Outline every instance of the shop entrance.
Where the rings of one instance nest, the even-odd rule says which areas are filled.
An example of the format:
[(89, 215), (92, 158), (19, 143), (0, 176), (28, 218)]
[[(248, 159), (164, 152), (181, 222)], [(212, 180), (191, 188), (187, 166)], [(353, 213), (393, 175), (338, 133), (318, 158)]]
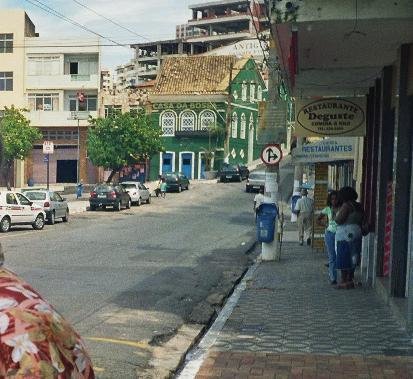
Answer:
[(59, 183), (76, 183), (77, 179), (77, 160), (57, 160), (57, 165), (56, 182)]

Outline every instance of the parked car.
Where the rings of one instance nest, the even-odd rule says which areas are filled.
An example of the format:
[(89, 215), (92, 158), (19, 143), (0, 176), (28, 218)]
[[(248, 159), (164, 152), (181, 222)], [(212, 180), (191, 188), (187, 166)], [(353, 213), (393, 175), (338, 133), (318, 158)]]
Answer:
[(230, 165), (226, 163), (225, 162), (219, 173), (219, 178), (221, 182), (232, 181), (241, 181), (248, 178), (249, 174), (249, 170), (247, 166), (243, 165)]
[(113, 207), (113, 210), (120, 211), (123, 206), (127, 209), (130, 209), (132, 201), (130, 195), (126, 191), (121, 185), (99, 184), (91, 191), (89, 200), (90, 206), (90, 210), (93, 211), (100, 207), (106, 208), (108, 206)]
[(8, 232), (13, 225), (31, 225), (36, 230), (40, 230), (44, 228), (46, 215), (42, 207), (34, 203), (21, 193), (9, 191), (2, 191), (0, 194), (0, 232)]
[(151, 198), (149, 190), (142, 184), (138, 182), (129, 181), (125, 181), (120, 184), (128, 193), (131, 199), (132, 204), (137, 204), (135, 205), (140, 206), (142, 202), (146, 202), (148, 205), (151, 201)]
[(265, 186), (265, 179), (266, 175), (265, 171), (252, 171), (247, 179), (246, 184), (246, 192), (259, 191), (260, 187)]
[(61, 218), (63, 222), (68, 222), (69, 218), (69, 209), (67, 201), (63, 198), (56, 192), (48, 190), (29, 190), (22, 192), (26, 197), (35, 204), (40, 206), (44, 209), (48, 223), (52, 225), (55, 224), (55, 220)]
[(169, 173), (165, 173), (163, 176), (166, 182), (167, 186), (167, 190), (168, 192), (172, 191), (176, 191), (180, 192), (185, 189), (188, 190), (189, 188), (190, 182), (188, 178), (183, 173), (179, 172), (171, 172)]

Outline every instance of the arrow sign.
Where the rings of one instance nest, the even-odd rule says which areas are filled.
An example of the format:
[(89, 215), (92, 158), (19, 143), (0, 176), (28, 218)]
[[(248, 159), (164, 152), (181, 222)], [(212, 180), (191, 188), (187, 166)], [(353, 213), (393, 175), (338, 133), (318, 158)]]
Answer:
[(264, 164), (269, 165), (277, 165), (282, 160), (283, 154), (280, 145), (276, 144), (269, 144), (264, 147), (261, 153), (261, 159)]

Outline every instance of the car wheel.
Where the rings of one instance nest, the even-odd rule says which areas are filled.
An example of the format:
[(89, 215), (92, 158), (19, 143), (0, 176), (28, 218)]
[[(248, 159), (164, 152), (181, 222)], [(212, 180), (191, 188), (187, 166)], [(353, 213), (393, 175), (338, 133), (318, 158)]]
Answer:
[(183, 186), (179, 185), (178, 190), (179, 193), (183, 192), (182, 191), (182, 187)]
[(246, 187), (246, 192), (248, 193), (252, 191), (250, 189), (247, 185)]
[(39, 214), (36, 218), (33, 224), (32, 225), (33, 229), (38, 230), (40, 230), (44, 228), (45, 222), (44, 218), (42, 214)]
[(136, 203), (137, 206), (141, 206), (142, 202), (141, 198), (140, 197)]
[(68, 222), (69, 220), (69, 210), (67, 207), (66, 211), (65, 216), (62, 218), (63, 222)]
[(51, 212), (50, 217), (48, 221), (50, 225), (54, 225), (55, 223), (55, 212), (53, 212), (55, 211)]
[(151, 196), (149, 196), (147, 200), (147, 204), (150, 204), (151, 202)]
[(94, 205), (90, 205), (90, 211), (96, 211), (97, 207)]
[(120, 200), (118, 201), (115, 203), (114, 202), (113, 210), (116, 211), (120, 211), (121, 209), (121, 202)]
[(5, 216), (0, 222), (0, 231), (3, 233), (8, 232), (10, 229), (11, 225), (10, 218), (7, 216)]
[(130, 209), (131, 207), (131, 200), (129, 197), (126, 207), (126, 209)]

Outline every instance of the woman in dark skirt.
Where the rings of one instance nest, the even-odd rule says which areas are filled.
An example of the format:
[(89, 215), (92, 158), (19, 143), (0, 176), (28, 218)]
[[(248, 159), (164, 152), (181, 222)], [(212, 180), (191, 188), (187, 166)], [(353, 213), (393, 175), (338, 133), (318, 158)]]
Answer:
[(364, 212), (361, 204), (357, 202), (358, 194), (352, 187), (343, 187), (338, 194), (340, 208), (335, 218), (337, 224), (336, 239), (336, 267), (341, 273), (340, 283), (338, 284), (338, 288), (354, 288), (354, 273), (356, 266), (360, 264), (362, 233), (362, 228), (364, 220)]

